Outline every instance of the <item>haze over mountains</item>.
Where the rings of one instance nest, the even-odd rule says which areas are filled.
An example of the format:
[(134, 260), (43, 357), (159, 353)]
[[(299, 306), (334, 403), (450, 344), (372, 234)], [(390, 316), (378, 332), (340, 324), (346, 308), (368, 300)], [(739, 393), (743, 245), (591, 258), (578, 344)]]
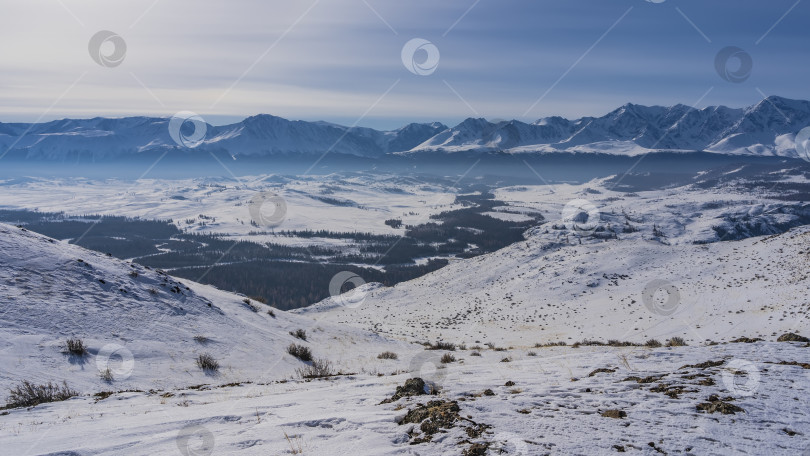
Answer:
[[(586, 117), (574, 120), (557, 117), (542, 118), (531, 124), (515, 120), (494, 122), (471, 118), (451, 128), (437, 122), (421, 124), (413, 123), (391, 132), (359, 127), (348, 127), (325, 122), (292, 121), (269, 115), (252, 116), (234, 124), (219, 126), (207, 125), (205, 138), (194, 152), (225, 152), (235, 157), (252, 157), (285, 154), (321, 154), (326, 152), (375, 158), (392, 153), (441, 152), (595, 152), (624, 155), (636, 155), (654, 150), (677, 151), (703, 151), (725, 154), (800, 157), (794, 142), (796, 134), (810, 124), (810, 102), (772, 96), (753, 106), (738, 109), (721, 106), (697, 109), (682, 105), (667, 107), (627, 104), (601, 117)], [(152, 152), (160, 153), (182, 148), (171, 137), (168, 130), (169, 118), (128, 117), (124, 118), (65, 119), (40, 124), (0, 123), (0, 146), (9, 158), (45, 160), (66, 160), (78, 157), (100, 160)]]

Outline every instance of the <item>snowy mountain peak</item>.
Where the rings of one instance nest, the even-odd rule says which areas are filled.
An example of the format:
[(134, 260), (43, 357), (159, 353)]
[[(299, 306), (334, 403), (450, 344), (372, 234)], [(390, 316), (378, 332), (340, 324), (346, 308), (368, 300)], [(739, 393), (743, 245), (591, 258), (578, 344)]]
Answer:
[(669, 107), (640, 105), (628, 103), (599, 118), (587, 117), (573, 120), (557, 117), (541, 118), (530, 125), (514, 121), (506, 125), (517, 127), (509, 130), (501, 124), (497, 126), (499, 134), (493, 134), (493, 125), (480, 119), (469, 119), (425, 142), (416, 149), (423, 152), (434, 150), (454, 151), (499, 150), (518, 152), (549, 152), (560, 151), (599, 152), (619, 154), (672, 150), (685, 151), (705, 151), (729, 154), (775, 155), (797, 157), (793, 138), (798, 131), (810, 125), (810, 102), (771, 96), (751, 107), (740, 109), (716, 106), (699, 109), (680, 104)]

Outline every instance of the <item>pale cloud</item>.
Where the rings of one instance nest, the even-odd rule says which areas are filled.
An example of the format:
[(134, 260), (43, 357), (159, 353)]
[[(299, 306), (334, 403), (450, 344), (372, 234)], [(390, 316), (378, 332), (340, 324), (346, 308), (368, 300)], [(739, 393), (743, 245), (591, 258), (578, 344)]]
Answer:
[[(431, 2), (424, 0), (406, 2), (363, 0), (278, 1), (252, 0), (225, 2), (210, 0), (107, 1), (97, 0), (31, 0), (6, 4), (0, 24), (0, 38), (6, 45), (0, 48), (0, 121), (33, 121), (48, 111), (43, 120), (69, 116), (170, 115), (179, 110), (193, 110), (213, 119), (234, 119), (258, 113), (269, 113), (285, 117), (353, 123), (390, 87), (399, 81), (360, 124), (392, 127), (406, 121), (457, 121), (469, 116), (533, 119), (547, 115), (598, 115), (628, 101), (651, 104), (694, 103), (709, 87), (717, 86), (704, 102), (740, 106), (757, 101), (759, 91), (806, 99), (804, 77), (807, 72), (808, 33), (802, 22), (808, 7), (801, 4), (758, 44), (754, 44), (793, 2), (780, 0), (741, 8), (690, 0), (677, 3), (713, 42), (708, 44), (675, 10), (674, 1), (655, 4), (639, 0), (523, 1), (482, 0), (465, 15), (474, 1)], [(747, 84), (727, 84), (714, 73), (713, 58), (720, 46), (740, 45), (755, 57), (755, 73)], [(424, 77), (409, 74), (399, 59), (403, 44), (414, 36), (430, 40), (442, 51), (437, 73)], [(128, 53), (122, 65), (107, 69), (94, 63), (87, 50), (88, 39), (99, 30), (111, 30), (125, 38)], [(630, 6), (632, 10), (586, 56), (582, 56)], [(525, 110), (553, 85), (554, 89), (525, 117)]]

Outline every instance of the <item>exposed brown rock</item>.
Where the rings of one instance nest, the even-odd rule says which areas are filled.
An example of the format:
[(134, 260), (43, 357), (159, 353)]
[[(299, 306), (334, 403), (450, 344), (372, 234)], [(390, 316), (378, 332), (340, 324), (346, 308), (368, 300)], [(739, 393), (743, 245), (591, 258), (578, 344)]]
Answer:
[(612, 373), (616, 372), (616, 369), (604, 368), (599, 368), (594, 370), (588, 374), (588, 377), (592, 377), (597, 374), (600, 373)]
[(805, 337), (794, 333), (785, 333), (778, 338), (776, 342), (806, 342), (804, 343), (810, 342), (810, 338)]
[(620, 419), (624, 418), (628, 415), (624, 411), (615, 409), (609, 409), (601, 413), (601, 416), (606, 417)]

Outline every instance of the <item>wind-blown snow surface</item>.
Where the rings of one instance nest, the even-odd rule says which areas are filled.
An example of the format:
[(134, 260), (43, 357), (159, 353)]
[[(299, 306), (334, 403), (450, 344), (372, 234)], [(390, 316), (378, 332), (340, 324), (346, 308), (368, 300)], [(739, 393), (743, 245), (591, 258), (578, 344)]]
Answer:
[[(666, 454), (707, 455), (745, 454), (798, 455), (807, 450), (810, 422), (806, 413), (810, 379), (801, 366), (770, 364), (806, 359), (805, 344), (762, 342), (754, 344), (732, 344), (709, 347), (579, 349), (563, 348), (540, 349), (535, 357), (524, 350), (484, 351), (480, 357), (457, 351), (458, 361), (443, 369), (419, 374), (432, 379), (442, 388), (439, 397), (421, 396), (380, 405), (410, 374), (342, 377), (326, 381), (259, 384), (149, 392), (124, 392), (104, 399), (85, 397), (15, 411), (0, 417), (0, 445), (7, 454), (116, 455), (220, 455), (283, 455), (301, 447), (304, 455), (330, 456), (435, 455), (461, 455), (473, 443), (490, 442), (489, 455), (615, 455), (618, 447), (631, 454), (647, 455)], [(419, 426), (397, 424), (414, 405), (433, 399), (458, 400), (461, 416), (490, 428), (480, 437), (468, 437), (461, 422), (428, 443), (409, 445), (409, 432), (419, 433)], [(745, 411), (732, 415), (699, 413), (695, 407), (714, 393)], [(627, 413), (623, 420), (605, 417), (600, 414), (613, 408)], [(662, 376), (657, 382), (640, 383), (627, 377)], [(684, 367), (708, 361), (717, 361), (717, 367)], [(616, 370), (588, 376), (596, 367)], [(684, 391), (671, 397), (664, 392), (680, 390)], [(509, 364), (499, 360), (506, 356), (514, 359)]]
[[(285, 352), (292, 342), (310, 346), (316, 357), (328, 356), (338, 370), (353, 371), (365, 365), (366, 358), (388, 348), (395, 349), (404, 346), (362, 331), (321, 324), (315, 320), (275, 310), (275, 318), (267, 313), (268, 307), (254, 301), (255, 311), (238, 296), (211, 287), (176, 279), (158, 271), (93, 252), (8, 225), (0, 224), (0, 366), (0, 387), (3, 391), (22, 380), (41, 382), (66, 380), (79, 391), (167, 388), (210, 382), (224, 383), (289, 378), (302, 363)], [(218, 375), (207, 375), (195, 365), (196, 356), (209, 352), (221, 365)], [(82, 338), (90, 354), (84, 358), (65, 354), (65, 341), (72, 337)], [(110, 384), (100, 379), (100, 372), (109, 365), (117, 378)], [(299, 328), (306, 329), (308, 341), (303, 343), (288, 333)], [(201, 335), (206, 341), (194, 340)]]

